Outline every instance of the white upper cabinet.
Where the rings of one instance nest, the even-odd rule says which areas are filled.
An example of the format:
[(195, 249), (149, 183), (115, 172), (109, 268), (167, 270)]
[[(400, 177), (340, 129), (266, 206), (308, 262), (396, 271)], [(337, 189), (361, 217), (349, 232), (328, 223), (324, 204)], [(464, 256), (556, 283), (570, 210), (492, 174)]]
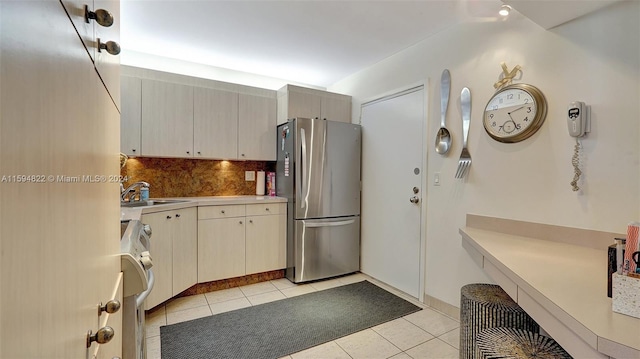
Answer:
[(278, 98), (277, 102), (278, 108), (278, 112), (277, 124), (285, 123), (289, 119), (300, 117), (305, 118), (316, 118), (351, 123), (351, 96), (291, 85), (286, 85), (278, 91)]
[(290, 91), (288, 95), (288, 118), (295, 118), (299, 117), (306, 118), (312, 118), (319, 117), (321, 113), (321, 97), (316, 94), (301, 92)]
[(238, 151), (239, 159), (244, 159), (276, 161), (276, 99), (253, 95), (243, 94), (239, 94), (239, 115), (238, 130), (240, 134), (238, 144)]
[(321, 99), (321, 107), (320, 118), (329, 120), (347, 122), (351, 122), (351, 113), (352, 109), (351, 102), (351, 98), (348, 96), (323, 96)]
[(261, 160), (276, 161), (275, 143), (276, 117), (276, 95), (275, 91), (143, 69), (126, 67), (122, 79), (121, 153), (137, 156), (237, 160)]
[(141, 138), (141, 110), (142, 82), (140, 78), (121, 76), (121, 92), (123, 95), (121, 101), (121, 125), (120, 130), (121, 152), (131, 156), (136, 156), (141, 154), (140, 148)]
[(220, 90), (196, 87), (194, 90), (194, 149), (196, 158), (214, 158), (233, 159), (238, 158), (238, 93)]
[(142, 126), (141, 149), (143, 155), (162, 157), (180, 157), (184, 158), (193, 157), (193, 87), (179, 84), (143, 79), (142, 84)]

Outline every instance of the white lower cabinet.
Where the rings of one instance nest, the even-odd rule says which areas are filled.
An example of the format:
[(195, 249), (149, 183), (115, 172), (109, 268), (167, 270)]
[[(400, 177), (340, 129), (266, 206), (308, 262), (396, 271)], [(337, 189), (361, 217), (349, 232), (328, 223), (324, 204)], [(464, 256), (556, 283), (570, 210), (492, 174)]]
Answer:
[(273, 203), (271, 204), (255, 204), (220, 206), (199, 207), (198, 211), (198, 282), (205, 282), (241, 276), (250, 274), (286, 268), (286, 203)]
[(145, 303), (145, 308), (150, 309), (197, 283), (197, 234), (196, 230), (197, 208), (186, 208), (184, 209), (172, 210), (142, 215), (141, 222), (151, 226), (152, 232), (150, 250), (153, 262), (152, 270), (155, 278), (155, 284)]
[(198, 224), (198, 235), (199, 239), (198, 252), (198, 282), (206, 282), (216, 280), (241, 276), (245, 274), (245, 217), (235, 217), (231, 218), (200, 220)]
[(174, 296), (189, 288), (197, 283), (197, 208), (189, 208), (175, 211), (172, 233), (172, 249), (173, 273), (172, 280), (172, 295)]
[(146, 214), (142, 214), (141, 221), (152, 226), (151, 251), (155, 281), (154, 288), (145, 302), (145, 308), (150, 309), (177, 295), (195, 284), (286, 268), (286, 203), (271, 203), (269, 204), (251, 204), (208, 206), (178, 209)]
[(247, 222), (245, 233), (245, 244), (246, 248), (245, 257), (245, 270), (246, 274), (250, 274), (285, 268), (286, 264), (285, 252), (286, 246), (286, 238), (285, 234), (286, 219), (286, 215), (264, 215), (247, 217)]

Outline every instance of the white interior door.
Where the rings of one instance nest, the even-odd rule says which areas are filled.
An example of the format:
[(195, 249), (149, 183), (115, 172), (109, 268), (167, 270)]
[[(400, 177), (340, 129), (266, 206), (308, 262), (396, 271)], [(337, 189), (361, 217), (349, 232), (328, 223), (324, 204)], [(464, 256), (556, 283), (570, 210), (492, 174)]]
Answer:
[[(421, 263), (421, 212), (423, 192), (422, 184), (423, 150), (423, 125), (425, 117), (423, 86), (398, 94), (364, 104), (362, 108), (362, 200), (361, 271), (410, 295), (420, 299)], [(420, 200), (417, 204), (410, 201), (414, 196)], [(419, 192), (414, 194), (414, 188)]]

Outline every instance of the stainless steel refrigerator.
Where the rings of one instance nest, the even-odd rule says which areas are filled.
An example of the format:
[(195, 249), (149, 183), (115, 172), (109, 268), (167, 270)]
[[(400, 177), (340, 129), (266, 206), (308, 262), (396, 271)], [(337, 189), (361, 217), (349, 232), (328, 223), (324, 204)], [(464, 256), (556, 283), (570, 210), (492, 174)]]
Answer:
[(354, 124), (315, 119), (297, 118), (277, 127), (277, 157), (276, 192), (278, 196), (287, 197), (287, 260), (286, 277), (294, 283), (311, 281), (354, 272), (360, 270), (360, 253), (361, 127)]

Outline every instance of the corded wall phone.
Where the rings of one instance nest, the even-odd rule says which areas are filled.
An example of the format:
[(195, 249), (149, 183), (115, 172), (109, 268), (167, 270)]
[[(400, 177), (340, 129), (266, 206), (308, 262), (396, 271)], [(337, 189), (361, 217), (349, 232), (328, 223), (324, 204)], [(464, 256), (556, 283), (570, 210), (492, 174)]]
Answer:
[(582, 102), (577, 101), (570, 103), (567, 115), (567, 121), (569, 134), (573, 137), (580, 137), (584, 136), (588, 132), (590, 132), (589, 115), (589, 107)]
[(580, 156), (581, 144), (578, 138), (585, 136), (590, 130), (590, 108), (584, 102), (576, 101), (569, 104), (567, 115), (567, 122), (569, 135), (576, 138), (576, 144), (574, 148), (574, 154), (572, 158), (572, 164), (574, 168), (574, 177), (572, 182), (570, 183), (573, 191), (577, 191), (580, 189), (577, 183), (582, 173), (579, 167), (580, 163)]

